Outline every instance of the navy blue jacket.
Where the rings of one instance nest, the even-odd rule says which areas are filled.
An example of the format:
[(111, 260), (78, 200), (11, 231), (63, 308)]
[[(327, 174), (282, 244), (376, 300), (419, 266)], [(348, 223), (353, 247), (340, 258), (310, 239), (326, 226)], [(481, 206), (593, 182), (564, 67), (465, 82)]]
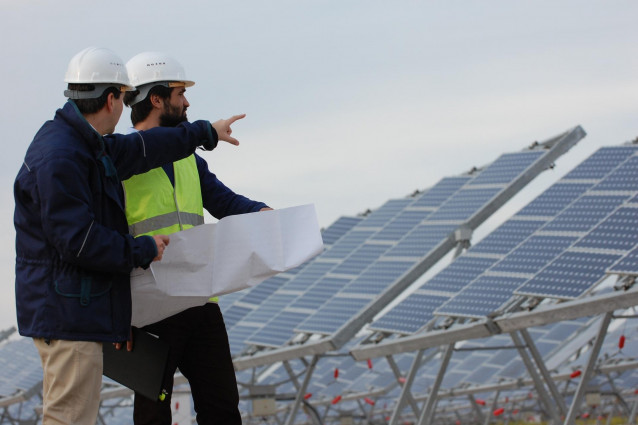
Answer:
[(82, 116), (73, 102), (69, 102), (57, 111), (54, 119), (45, 123), (36, 135), (28, 150), (14, 185), (16, 242), (16, 302), (19, 332), (25, 336), (55, 339), (114, 342), (126, 340), (130, 334), (131, 304), (129, 273), (135, 266), (147, 267), (156, 255), (156, 246), (151, 237), (134, 238), (129, 235), (124, 209), (121, 180), (188, 156), (203, 142), (214, 147), (218, 136), (207, 121), (181, 124), (174, 128), (158, 128), (128, 135), (100, 136)]
[[(214, 217), (218, 219), (231, 215), (256, 212), (263, 208), (269, 207), (265, 203), (252, 200), (242, 195), (235, 193), (217, 178), (216, 175), (209, 170), (207, 162), (200, 156), (195, 153), (196, 164), (199, 176), (203, 207)], [(172, 164), (166, 164), (163, 168), (174, 187), (174, 170)]]

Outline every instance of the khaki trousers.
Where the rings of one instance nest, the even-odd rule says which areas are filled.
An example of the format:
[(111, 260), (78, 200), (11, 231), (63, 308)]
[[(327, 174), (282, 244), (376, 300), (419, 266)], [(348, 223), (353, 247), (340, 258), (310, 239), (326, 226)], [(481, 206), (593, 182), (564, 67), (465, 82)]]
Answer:
[(96, 423), (99, 408), (103, 366), (102, 358), (102, 344), (97, 342), (53, 340), (48, 344), (41, 338), (33, 338), (40, 355), (43, 369), (43, 414), (42, 425), (90, 425)]

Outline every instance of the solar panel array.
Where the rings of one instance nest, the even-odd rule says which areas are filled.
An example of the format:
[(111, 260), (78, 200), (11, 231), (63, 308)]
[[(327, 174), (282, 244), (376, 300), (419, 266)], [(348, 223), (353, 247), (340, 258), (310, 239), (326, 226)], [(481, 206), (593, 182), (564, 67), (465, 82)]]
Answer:
[(270, 296), (265, 304), (275, 304), (282, 309), (266, 322), (261, 321), (266, 317), (259, 313), (260, 308), (249, 313), (229, 330), (231, 334), (238, 329), (243, 339), (250, 327), (253, 331), (244, 342), (249, 345), (279, 347), (285, 344), (298, 333), (332, 334), (360, 311), (366, 310), (371, 301), (408, 272), (431, 251), (451, 236), (458, 227), (484, 207), (533, 164), (546, 154), (547, 150), (540, 149), (502, 155), (485, 169), (475, 174), (444, 178), (432, 188), (410, 198), (391, 200), (367, 216), (331, 247), (313, 262), (314, 273), (310, 273), (308, 267), (286, 282)]
[(24, 338), (14, 341), (8, 341), (0, 347), (0, 369), (2, 372), (0, 375), (0, 397), (6, 397), (14, 395), (20, 391), (28, 392), (35, 388), (40, 388), (42, 380), (42, 370), (39, 355), (35, 346), (30, 338)]
[[(294, 276), (300, 274), (307, 266), (309, 270), (302, 276), (312, 276), (314, 270), (313, 259), (293, 269), (269, 278), (252, 288), (220, 297), (220, 304), (227, 330), (233, 329), (233, 333), (229, 333), (229, 341), (231, 348), (231, 353), (236, 354), (243, 348), (245, 339), (254, 332), (254, 328), (250, 326), (234, 326), (255, 310), (279, 288), (280, 288)], [(361, 217), (341, 217), (321, 232), (325, 248), (328, 249), (358, 223), (364, 219)], [(268, 318), (281, 307), (280, 302), (274, 301), (250, 317), (258, 323)]]
[(637, 146), (618, 146), (600, 149), (477, 244), (428, 281), (395, 307), (371, 324), (370, 329), (391, 333), (410, 334), (421, 329), (438, 315), (458, 317), (480, 318), (506, 307), (514, 294), (569, 299), (580, 296), (603, 277), (605, 270), (638, 241), (638, 214), (638, 205), (631, 202), (638, 190), (638, 179), (631, 184), (626, 181), (638, 172)]

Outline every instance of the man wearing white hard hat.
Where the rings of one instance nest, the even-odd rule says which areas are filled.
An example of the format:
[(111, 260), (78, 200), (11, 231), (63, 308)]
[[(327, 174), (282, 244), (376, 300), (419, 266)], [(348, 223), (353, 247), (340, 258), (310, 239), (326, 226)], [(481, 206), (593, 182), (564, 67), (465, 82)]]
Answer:
[(216, 146), (218, 139), (237, 144), (230, 134), (230, 125), (237, 117), (210, 124), (207, 120), (181, 124), (174, 128), (162, 128), (130, 135), (112, 135), (123, 108), (122, 93), (132, 89), (123, 61), (109, 49), (90, 47), (71, 58), (65, 78), (67, 103), (57, 111), (54, 118), (43, 125), (30, 144), (14, 184), (16, 244), (16, 309), (20, 334), (33, 338), (41, 357), (43, 369), (43, 424), (94, 424), (98, 413), (102, 375), (102, 343), (122, 342), (128, 339), (130, 333), (131, 305), (129, 274), (134, 267), (148, 267), (150, 263), (161, 259), (169, 236), (162, 235), (134, 238), (128, 234), (121, 180), (171, 161), (190, 156), (200, 144), (210, 150)]
[[(226, 331), (221, 311), (215, 298), (205, 305), (188, 309), (156, 323), (148, 325), (144, 329), (169, 343), (170, 351), (164, 382), (167, 397), (164, 401), (151, 400), (138, 393), (134, 397), (134, 425), (172, 425), (170, 404), (174, 375), (177, 368), (189, 380), (198, 424), (223, 424), (228, 425), (241, 424), (241, 416), (238, 409), (239, 395)], [(215, 218), (270, 209), (266, 204), (252, 200), (235, 193), (221, 182), (208, 168), (206, 161), (196, 153), (186, 158), (133, 177), (123, 182), (126, 200), (126, 213), (131, 234), (135, 236), (173, 233), (204, 223), (204, 208)], [(169, 55), (161, 52), (144, 52), (133, 57), (126, 65), (132, 84), (137, 90), (125, 93), (124, 103), (132, 108), (131, 117), (134, 126), (130, 131), (141, 131), (159, 127), (173, 127), (187, 120), (186, 110), (190, 105), (185, 95), (186, 89), (196, 83), (187, 79), (182, 65)]]

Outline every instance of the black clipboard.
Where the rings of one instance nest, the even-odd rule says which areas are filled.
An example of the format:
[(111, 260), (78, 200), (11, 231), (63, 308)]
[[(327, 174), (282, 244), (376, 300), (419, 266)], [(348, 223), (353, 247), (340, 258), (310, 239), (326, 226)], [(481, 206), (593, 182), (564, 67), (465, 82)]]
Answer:
[(152, 400), (158, 401), (162, 390), (162, 384), (169, 352), (169, 344), (162, 340), (140, 329), (132, 328), (133, 334), (133, 351), (127, 352), (125, 342), (120, 350), (116, 350), (112, 343), (103, 343), (103, 371), (104, 375)]

